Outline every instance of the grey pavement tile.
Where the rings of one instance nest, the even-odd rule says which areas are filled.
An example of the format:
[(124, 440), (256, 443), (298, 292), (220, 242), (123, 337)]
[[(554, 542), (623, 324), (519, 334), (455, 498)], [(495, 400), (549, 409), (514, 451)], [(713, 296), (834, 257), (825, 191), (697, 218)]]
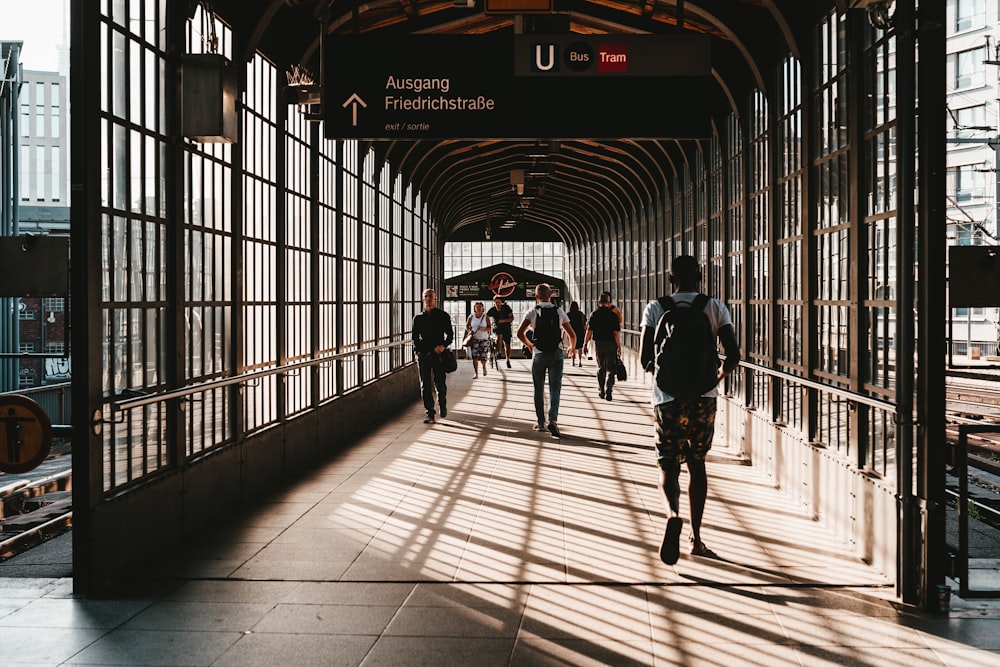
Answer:
[(0, 597), (0, 627), (4, 626), (4, 618), (22, 608), (33, 601), (32, 598), (23, 597), (21, 598), (6, 598)]
[(239, 632), (248, 631), (274, 607), (272, 603), (256, 603), (159, 601), (155, 603), (124, 625), (122, 629), (127, 630), (199, 631), (217, 632), (232, 631)]
[(212, 667), (271, 667), (282, 666), (307, 667), (353, 667), (360, 664), (376, 640), (375, 636), (312, 635), (299, 633), (251, 633), (243, 636), (214, 663)]
[(192, 580), (185, 583), (167, 596), (166, 600), (192, 602), (198, 601), (213, 602), (272, 603), (284, 601), (301, 585), (297, 582), (270, 581), (214, 580)]
[(47, 628), (79, 628), (112, 629), (128, 621), (150, 605), (150, 601), (131, 600), (121, 601), (59, 598), (44, 598), (35, 600), (13, 613), (0, 619), (0, 627)]
[(470, 637), (515, 638), (521, 623), (522, 614), (520, 610), (507, 610), (500, 608), (476, 608), (455, 606), (439, 607), (419, 607), (403, 606), (391, 620), (384, 632), (384, 636), (460, 637)]
[(509, 667), (514, 640), (509, 638), (452, 638), (430, 637), (380, 637), (362, 663), (360, 667), (419, 667), (452, 665), (466, 667)]
[(512, 654), (510, 664), (521, 667), (604, 667), (611, 665), (618, 667), (646, 667), (654, 664), (651, 641), (622, 642), (602, 641), (596, 642), (585, 639), (546, 639), (525, 635), (518, 638)]
[(12, 577), (5, 575), (0, 575), (0, 598), (28, 598), (32, 599), (42, 597), (57, 590), (64, 580), (59, 578), (32, 578)]
[(262, 560), (252, 559), (225, 576), (235, 579), (269, 581), (335, 581), (340, 580), (353, 563), (349, 560), (304, 560), (288, 561)]
[(949, 617), (929, 617), (906, 618), (900, 619), (901, 623), (919, 632), (926, 644), (930, 647), (944, 649), (977, 648), (992, 651), (1000, 651), (1000, 621), (994, 618), (971, 618), (953, 619)]
[(358, 606), (299, 604), (279, 604), (262, 618), (252, 629), (256, 633), (289, 633), (347, 635), (380, 635), (397, 611), (396, 606)]
[(812, 663), (801, 662), (794, 646), (778, 644), (762, 644), (750, 648), (741, 643), (714, 642), (708, 644), (690, 641), (680, 638), (654, 638), (653, 643), (654, 664), (658, 666), (709, 667), (742, 667), (746, 666), (761, 667), (812, 667)]
[(809, 646), (834, 646), (855, 648), (886, 647), (903, 649), (910, 648), (924, 648), (929, 645), (922, 639), (919, 631), (907, 626), (903, 618), (881, 617), (870, 617), (858, 614), (846, 615), (796, 615), (780, 614), (778, 618), (785, 635), (797, 644)]
[(2, 650), (3, 662), (20, 662), (32, 664), (57, 665), (64, 662), (102, 637), (107, 631), (93, 628), (35, 628), (5, 627), (0, 632), (0, 650)]
[(445, 606), (461, 606), (479, 608), (522, 609), (525, 605), (531, 588), (530, 584), (486, 583), (418, 583), (404, 603), (407, 607), (422, 606), (440, 607)]
[(947, 667), (1000, 667), (1000, 651), (989, 651), (973, 648), (938, 648), (934, 650)]
[(401, 606), (410, 596), (415, 584), (406, 583), (359, 582), (304, 582), (296, 584), (296, 589), (281, 601), (289, 603), (339, 605), (352, 606)]
[[(813, 646), (805, 647), (797, 646), (796, 650), (803, 665), (810, 667), (898, 667), (902, 665), (908, 667), (945, 667), (946, 663), (942, 659), (933, 649), (908, 648), (821, 646)], [(962, 667), (972, 667), (970, 664)]]
[(243, 636), (237, 632), (184, 632), (128, 630), (118, 629), (104, 636), (68, 660), (66, 664), (97, 665), (155, 666), (185, 667), (204, 667), (212, 664)]

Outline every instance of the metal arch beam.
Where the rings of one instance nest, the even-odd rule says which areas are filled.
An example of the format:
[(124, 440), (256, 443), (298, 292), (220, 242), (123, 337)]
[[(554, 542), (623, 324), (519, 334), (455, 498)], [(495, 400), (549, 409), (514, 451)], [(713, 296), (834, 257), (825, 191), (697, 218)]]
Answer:
[[(595, 178), (595, 165), (585, 157), (579, 157), (571, 153), (564, 153), (560, 158), (558, 164), (561, 182), (557, 182), (557, 186), (564, 182), (572, 185), (569, 194), (571, 202), (573, 197), (579, 197), (580, 191), (587, 190), (590, 194), (599, 195), (600, 201), (604, 202), (604, 207), (594, 207), (594, 211), (603, 208), (605, 219), (611, 219), (623, 215), (627, 215), (630, 211), (623, 201), (621, 189), (613, 186), (618, 182), (612, 169), (603, 166), (602, 173), (599, 178)], [(555, 194), (561, 194), (565, 188), (555, 187)]]
[(581, 234), (593, 231), (600, 227), (601, 221), (613, 216), (613, 203), (603, 194), (591, 189), (591, 182), (580, 184), (580, 179), (567, 172), (564, 180), (570, 187), (547, 189), (545, 195), (523, 213), (528, 219), (555, 218), (575, 221), (573, 228), (579, 230)]
[(265, 33), (266, 33), (274, 18), (282, 8), (287, 5), (286, 0), (270, 0), (267, 6), (261, 14), (256, 23), (254, 28), (246, 42), (244, 52), (244, 60), (248, 61), (252, 60), (253, 56), (258, 49)]
[[(635, 149), (645, 143), (657, 146), (665, 157), (662, 145), (649, 142), (627, 142), (619, 145), (631, 147), (632, 151), (615, 150), (642, 167), (642, 172), (619, 157), (611, 158), (584, 142), (580, 142), (580, 150), (572, 150), (577, 142), (563, 142), (557, 167), (565, 163), (567, 168), (561, 171), (562, 178), (547, 182), (546, 192), (526, 214), (533, 215), (535, 211), (547, 212), (551, 207), (551, 202), (558, 199), (567, 189), (566, 184), (572, 185), (571, 193), (575, 193), (577, 188), (603, 190), (606, 204), (601, 207), (604, 220), (622, 219), (634, 214), (635, 210), (649, 205), (659, 194), (666, 179), (662, 167), (648, 149)], [(454, 207), (439, 212), (445, 219), (458, 218), (457, 226), (484, 217), (489, 213), (483, 208), (490, 208), (489, 200), (503, 191), (511, 162), (504, 162), (504, 156), (498, 154), (499, 170), (470, 180), (464, 173), (453, 173), (443, 177), (438, 164), (432, 165), (431, 172), (438, 174), (436, 181), (427, 188), (428, 194), (463, 188), (465, 196), (442, 194), (446, 198), (453, 201), (462, 200), (462, 211), (456, 211)], [(559, 204), (559, 210), (579, 209), (579, 194), (564, 197)], [(592, 175), (596, 164), (602, 165), (601, 179), (581, 178), (582, 174)], [(634, 175), (627, 180), (621, 177), (621, 169), (628, 169)], [(476, 165), (466, 168), (463, 172), (482, 166), (482, 156), (478, 156)], [(643, 165), (636, 152), (647, 156), (648, 164)], [(468, 201), (474, 198), (481, 202), (478, 206), (470, 206)], [(632, 187), (632, 195), (623, 187), (626, 182)], [(471, 197), (468, 192), (476, 192), (481, 183), (487, 184)], [(510, 155), (505, 159), (516, 160), (517, 155)], [(515, 197), (504, 197), (508, 204)], [(636, 181), (643, 181), (639, 189)]]
[(730, 111), (733, 114), (737, 117), (739, 117), (739, 109), (730, 87), (717, 68), (713, 67), (711, 71), (711, 75), (716, 81), (729, 103)]
[(796, 60), (801, 60), (798, 42), (793, 32), (783, 11), (778, 8), (774, 0), (762, 0), (763, 4), (772, 15), (777, 26), (783, 35), (791, 54)]
[[(519, 153), (535, 144), (524, 142), (469, 142), (452, 141), (440, 143), (418, 158), (418, 163), (403, 168), (426, 193), (429, 201), (463, 201), (464, 212), (438, 208), (438, 215), (445, 218), (445, 227), (451, 227), (447, 220), (453, 218), (466, 219), (470, 214), (468, 200), (486, 202), (509, 185), (509, 170), (529, 161)], [(599, 180), (589, 179), (583, 187), (597, 187), (592, 193), (602, 191), (603, 207), (609, 216), (614, 211), (627, 215), (630, 208), (623, 202), (635, 199), (636, 195), (628, 198), (609, 185), (600, 186)], [(560, 190), (560, 180), (569, 180), (549, 177), (545, 182), (546, 194), (535, 200), (542, 204)], [(562, 148), (547, 161), (558, 168), (565, 163), (568, 168), (571, 164), (564, 148), (576, 142), (562, 142)], [(606, 183), (622, 183), (623, 179), (616, 177), (613, 169), (607, 168), (602, 180)], [(585, 152), (589, 173), (593, 173), (593, 162), (598, 157), (592, 150)], [(464, 159), (460, 154), (473, 151), (479, 152), (474, 159)], [(457, 170), (450, 167), (456, 161), (463, 166)], [(444, 146), (453, 147), (445, 153), (438, 149)], [(480, 203), (478, 208), (483, 210), (484, 204)]]
[[(595, 229), (599, 228), (601, 221), (595, 208), (580, 208), (577, 198), (567, 195), (559, 194), (551, 198), (548, 205), (531, 209), (525, 214), (525, 220), (529, 222), (544, 220), (563, 220), (564, 229), (566, 233), (572, 232), (575, 237), (582, 238), (593, 234)], [(571, 206), (577, 207), (573, 215), (567, 212)]]
[[(591, 147), (593, 156), (609, 163), (615, 163), (634, 177), (625, 180), (631, 187), (633, 197), (630, 197), (634, 209), (641, 206), (652, 196), (650, 190), (655, 188), (653, 176), (642, 162), (631, 152), (621, 147), (629, 145), (621, 141), (613, 142), (602, 142), (590, 140), (577, 142), (582, 145)], [(636, 169), (636, 165), (641, 169), (642, 173)], [(641, 184), (642, 190), (638, 189)]]
[[(708, 22), (722, 32), (726, 37), (741, 54), (749, 69), (759, 90), (766, 92), (767, 88), (759, 64), (747, 45), (725, 21), (698, 5), (685, 2), (685, 12), (690, 11), (700, 18)], [(672, 4), (676, 5), (677, 0), (673, 0)]]
[(650, 178), (651, 188), (653, 191), (653, 197), (657, 193), (665, 178), (665, 173), (662, 163), (657, 160), (650, 149), (651, 145), (659, 147), (659, 140), (642, 141), (634, 140), (623, 140), (623, 143), (632, 147), (633, 155), (643, 166)]
[[(641, 206), (645, 200), (635, 183), (639, 178), (633, 169), (620, 160), (599, 152), (602, 147), (609, 147), (613, 143), (605, 144), (594, 142), (570, 142), (565, 145), (567, 151), (575, 149), (582, 157), (581, 173), (594, 173), (593, 169), (599, 165), (602, 169), (603, 177), (602, 182), (618, 186), (609, 188), (610, 193), (618, 193), (619, 206), (615, 207), (621, 217), (633, 214), (635, 210)], [(623, 174), (616, 171), (615, 167), (626, 169), (635, 176), (635, 180), (628, 178), (622, 178)], [(597, 164), (589, 163), (588, 160), (598, 161)]]

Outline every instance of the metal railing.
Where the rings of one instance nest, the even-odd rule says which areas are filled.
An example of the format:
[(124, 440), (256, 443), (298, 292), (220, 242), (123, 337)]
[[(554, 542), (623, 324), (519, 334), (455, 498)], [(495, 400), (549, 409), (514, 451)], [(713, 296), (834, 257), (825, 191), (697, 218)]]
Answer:
[(47, 385), (9, 392), (0, 393), (15, 394), (25, 396), (38, 403), (48, 416), (51, 423), (54, 437), (59, 438), (66, 438), (70, 437), (72, 386), (70, 381), (51, 385)]
[(377, 353), (381, 351), (412, 344), (411, 340), (407, 339), (332, 355), (284, 365), (268, 369), (246, 373), (228, 378), (208, 381), (165, 392), (140, 396), (112, 402), (111, 407), (115, 413), (171, 400), (185, 398), (195, 394), (243, 383), (250, 382), (278, 374), (290, 374), (306, 368), (325, 365), (353, 357)]

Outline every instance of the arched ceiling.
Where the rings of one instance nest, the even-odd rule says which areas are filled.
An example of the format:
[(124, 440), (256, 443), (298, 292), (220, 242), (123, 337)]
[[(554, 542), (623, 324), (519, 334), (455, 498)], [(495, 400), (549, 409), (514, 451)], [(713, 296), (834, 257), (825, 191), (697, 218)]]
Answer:
[[(284, 70), (298, 63), (317, 73), (321, 30), (330, 35), (482, 34), (496, 32), (604, 34), (656, 34), (682, 31), (710, 35), (712, 92), (707, 104), (713, 128), (721, 127), (755, 89), (769, 90), (778, 63), (789, 54), (800, 56), (808, 43), (811, 27), (824, 13), (845, 8), (842, 0), (555, 0), (556, 14), (517, 17), (483, 13), (483, 0), (475, 0), (475, 7), (458, 7), (453, 0), (245, 0), (216, 0), (207, 5), (235, 30), (245, 58), (259, 50)], [(375, 153), (416, 184), (446, 240), (485, 240), (488, 220), (491, 240), (558, 239), (573, 245), (615, 228), (663, 194), (663, 189), (693, 158), (704, 139), (671, 139), (668, 127), (664, 139), (538, 140), (379, 140), (372, 142)], [(513, 169), (526, 170), (524, 194), (519, 196), (511, 187), (510, 176)], [(657, 114), (658, 108), (641, 108), (636, 113)], [(684, 104), (684, 100), (666, 99), (663, 104)], [(208, 4), (189, 0), (191, 8)]]

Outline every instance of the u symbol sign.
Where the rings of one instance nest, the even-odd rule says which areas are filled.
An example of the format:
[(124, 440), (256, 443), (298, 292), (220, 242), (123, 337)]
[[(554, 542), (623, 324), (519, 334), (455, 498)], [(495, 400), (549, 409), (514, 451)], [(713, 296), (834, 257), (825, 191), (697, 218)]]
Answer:
[(555, 44), (550, 43), (548, 44), (536, 44), (534, 51), (534, 61), (535, 69), (539, 71), (550, 71), (556, 68), (556, 53)]

